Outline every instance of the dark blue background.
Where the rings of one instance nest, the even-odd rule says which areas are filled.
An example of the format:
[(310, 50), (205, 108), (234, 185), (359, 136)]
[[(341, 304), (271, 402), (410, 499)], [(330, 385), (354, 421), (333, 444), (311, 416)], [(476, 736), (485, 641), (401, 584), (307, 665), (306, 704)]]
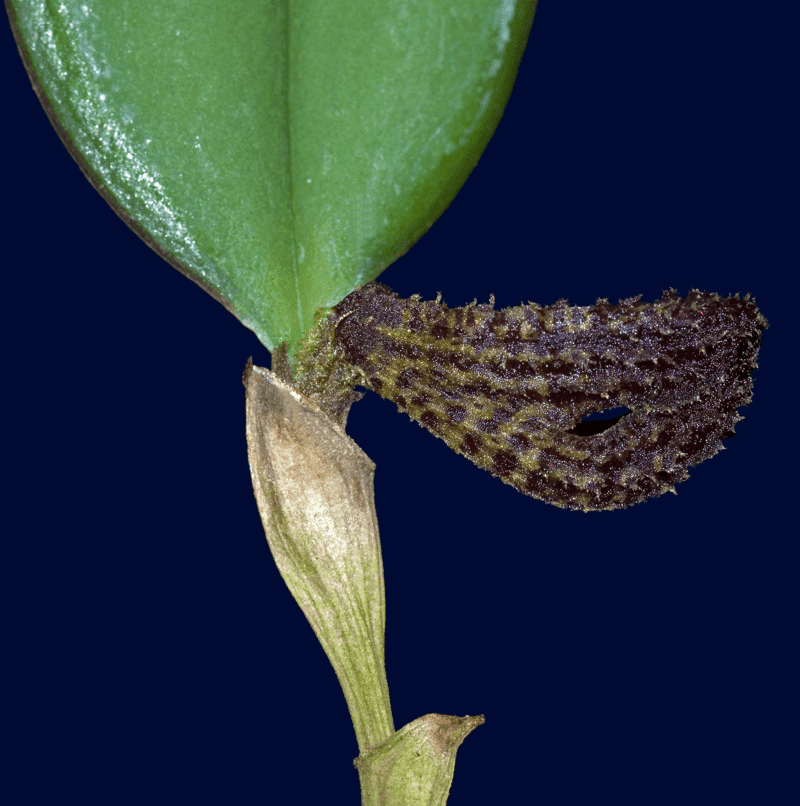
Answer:
[[(725, 452), (695, 469), (673, 494), (625, 511), (589, 514), (562, 511), (525, 497), (479, 470), (372, 394), (353, 407), (348, 430), (374, 461), (388, 600), (387, 669), (397, 727), (427, 712), (487, 715), (459, 752), (450, 804), (528, 803), (547, 806), (792, 802), (786, 787), (796, 713), (796, 414), (796, 176), (788, 146), (796, 93), (784, 33), (793, 25), (745, 3), (562, 3), (542, 2), (514, 93), (498, 132), (463, 190), (431, 232), (380, 278), (403, 295), (441, 293), (451, 307), (496, 294), (498, 307), (568, 298), (573, 305), (636, 295), (654, 301), (665, 288), (753, 294), (768, 320), (752, 404)], [(335, 675), (273, 565), (255, 506), (246, 458), (242, 372), (247, 357), (268, 366), (268, 351), (221, 306), (150, 251), (91, 188), (52, 131), (3, 28), (4, 267), (6, 523), (8, 656), (16, 769), (35, 802), (51, 802), (54, 794), (94, 803), (283, 803), (293, 785), (303, 793), (293, 803), (359, 803), (355, 739)]]

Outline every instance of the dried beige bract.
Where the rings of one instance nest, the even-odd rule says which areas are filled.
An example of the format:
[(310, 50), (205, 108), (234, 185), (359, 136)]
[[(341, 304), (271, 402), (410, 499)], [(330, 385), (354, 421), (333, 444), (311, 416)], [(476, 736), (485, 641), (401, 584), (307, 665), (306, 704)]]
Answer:
[(452, 782), (457, 750), (469, 733), (484, 722), (484, 716), (470, 716), (460, 717), (437, 714), (427, 714), (406, 725), (383, 743), (360, 756), (355, 763), (361, 779), (363, 803), (397, 806), (445, 806)]
[(245, 372), (248, 452), (256, 500), (272, 554), (284, 580), (307, 617), (333, 665), (345, 695), (361, 750), (384, 740), (394, 731), (384, 665), (385, 601), (382, 562), (373, 491), (374, 464), (329, 416), (304, 395), (265, 369), (249, 364)]

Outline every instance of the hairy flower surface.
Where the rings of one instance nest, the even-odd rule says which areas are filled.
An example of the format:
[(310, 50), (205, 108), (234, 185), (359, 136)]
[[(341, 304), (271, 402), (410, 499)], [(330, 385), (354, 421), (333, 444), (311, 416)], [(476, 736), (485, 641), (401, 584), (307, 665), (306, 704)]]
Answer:
[[(688, 477), (687, 468), (717, 453), (740, 419), (736, 408), (749, 405), (752, 395), (752, 375), (766, 321), (752, 300), (693, 291), (683, 299), (670, 290), (652, 305), (631, 297), (613, 306), (605, 299), (587, 307), (569, 306), (565, 299), (547, 307), (532, 304), (500, 310), (486, 303), (451, 309), (442, 303), (401, 298), (385, 286), (375, 283), (356, 289), (329, 314), (339, 355), (362, 371), (364, 385), (388, 399), (456, 451), (524, 493), (561, 507), (586, 511), (622, 508), (674, 489), (674, 485)], [(582, 422), (588, 415), (620, 407), (628, 409), (620, 418)]]

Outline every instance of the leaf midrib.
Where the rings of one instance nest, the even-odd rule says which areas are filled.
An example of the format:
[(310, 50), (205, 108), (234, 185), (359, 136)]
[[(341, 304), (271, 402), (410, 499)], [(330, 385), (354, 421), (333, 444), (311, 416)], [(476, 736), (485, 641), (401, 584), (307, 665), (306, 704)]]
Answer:
[(297, 256), (296, 219), (293, 166), (293, 151), (291, 110), (292, 106), (291, 101), (292, 84), (290, 75), (291, 69), (291, 6), (292, 0), (284, 0), (284, 35), (285, 41), (284, 54), (285, 64), (283, 73), (285, 84), (284, 95), (286, 107), (284, 117), (286, 124), (287, 161), (289, 175), (289, 202), (292, 273), (294, 283), (298, 332), (302, 334), (304, 321), (300, 288), (299, 269)]

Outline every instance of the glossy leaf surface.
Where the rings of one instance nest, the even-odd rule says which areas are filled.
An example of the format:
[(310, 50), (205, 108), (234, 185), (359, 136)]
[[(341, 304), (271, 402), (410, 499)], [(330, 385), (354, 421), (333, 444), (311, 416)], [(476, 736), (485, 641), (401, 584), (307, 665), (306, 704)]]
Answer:
[(477, 161), (503, 112), (535, 10), (536, 0), (426, 0), (419, 2), (348, 0), (233, 0), (224, 4), (207, 0), (90, 0), (59, 2), (10, 1), (10, 16), (24, 60), (47, 113), (88, 177), (132, 227), (168, 260), (219, 299), (271, 349), (282, 339), (296, 345), (319, 307), (333, 305), (404, 253), (445, 209)]

